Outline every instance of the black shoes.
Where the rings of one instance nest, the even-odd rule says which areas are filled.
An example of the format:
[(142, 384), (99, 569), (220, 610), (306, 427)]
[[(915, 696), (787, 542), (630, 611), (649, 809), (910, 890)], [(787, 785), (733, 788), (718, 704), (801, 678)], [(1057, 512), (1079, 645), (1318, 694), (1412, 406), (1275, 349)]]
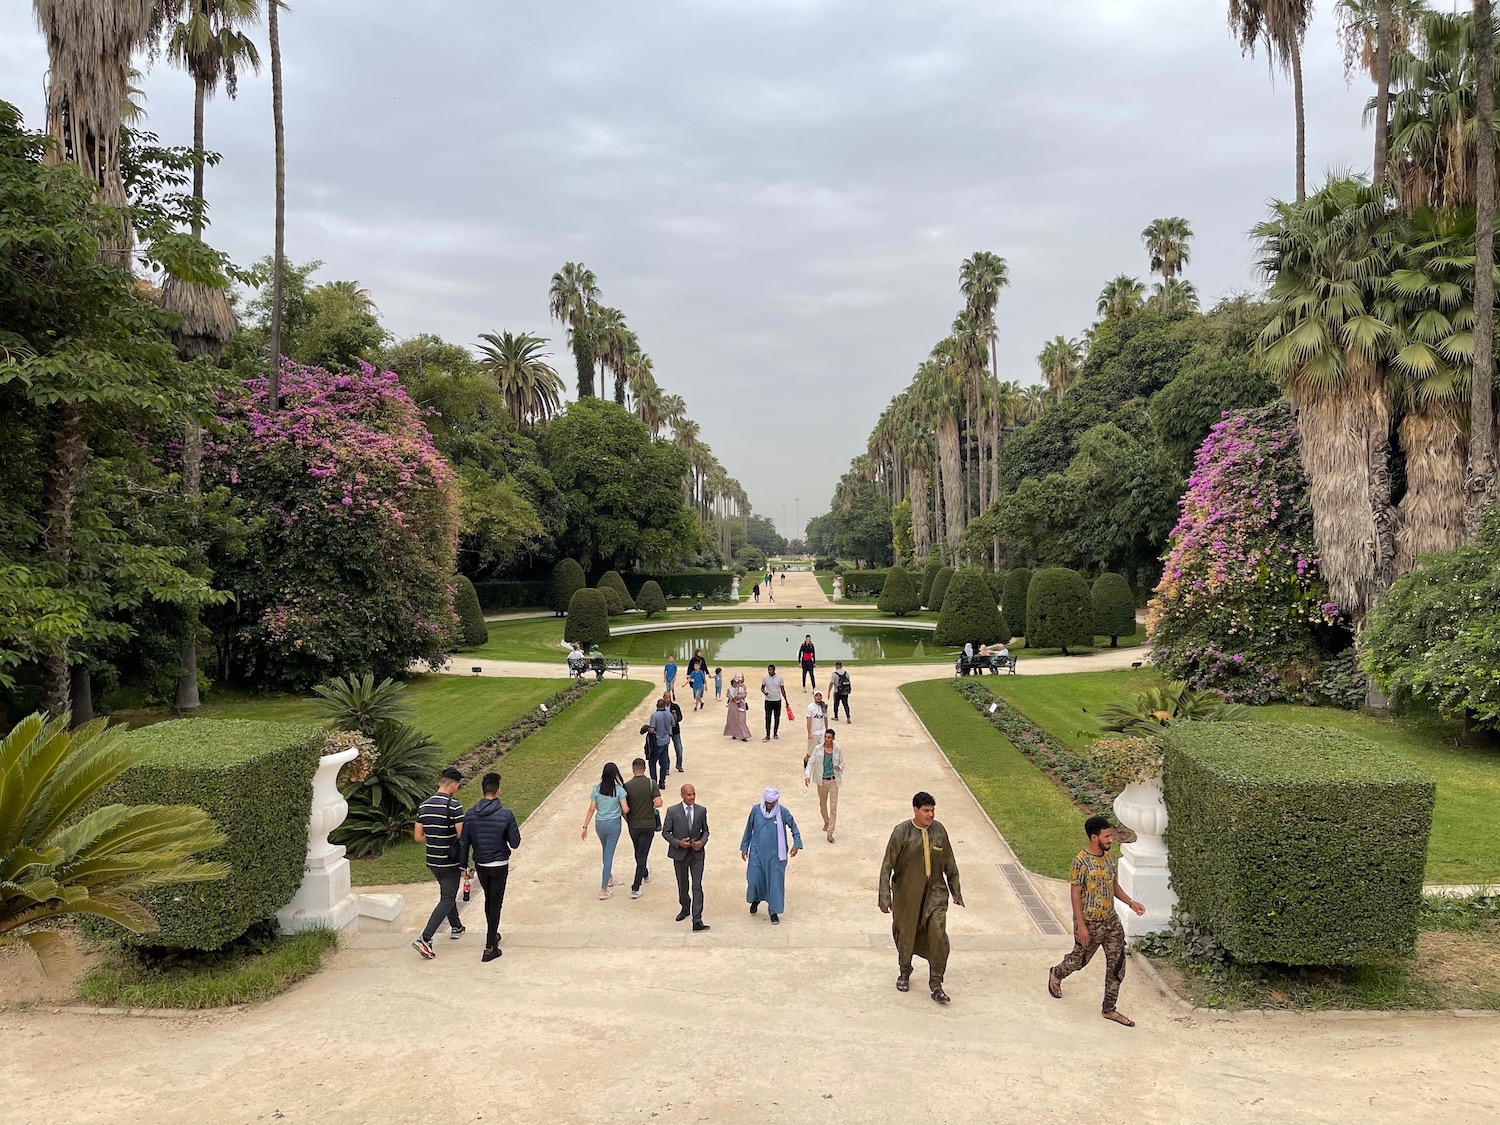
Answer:
[(684, 907), (676, 917), (675, 921), (679, 922), (688, 918), (690, 911)]
[(757, 914), (758, 910), (758, 903), (752, 903), (749, 907), (749, 913), (753, 915)]
[(466, 927), (461, 925), (451, 928), (450, 937), (451, 940), (458, 940), (466, 931)]
[(482, 962), (489, 962), (502, 956), (502, 951), (497, 944), (492, 946), (487, 946), (484, 951), (481, 958)]
[(772, 925), (779, 925), (780, 923), (779, 915), (774, 913), (770, 915), (770, 921)]
[(692, 928), (694, 932), (700, 932), (709, 930), (711, 928), (708, 924), (700, 922), (695, 922)]

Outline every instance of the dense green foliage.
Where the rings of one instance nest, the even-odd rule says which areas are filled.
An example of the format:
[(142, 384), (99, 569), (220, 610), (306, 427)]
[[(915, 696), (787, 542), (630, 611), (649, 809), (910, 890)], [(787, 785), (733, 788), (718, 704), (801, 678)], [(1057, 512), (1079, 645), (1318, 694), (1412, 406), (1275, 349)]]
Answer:
[(668, 607), (666, 599), (659, 583), (655, 580), (649, 579), (643, 583), (638, 592), (635, 599), (636, 608), (642, 611), (648, 619), (659, 613), (665, 613)]
[(302, 881), (314, 774), (321, 751), (323, 732), (305, 725), (234, 720), (185, 719), (165, 722), (128, 733), (123, 742), (133, 751), (145, 753), (140, 764), (104, 789), (102, 799), (135, 804), (190, 804), (206, 811), (226, 840), (202, 858), (227, 864), (230, 874), (222, 881), (148, 892), (142, 900), (159, 920), (157, 933), (131, 936), (130, 944), (205, 949), (221, 947), (288, 903)]
[(1113, 702), (1097, 710), (1096, 717), (1102, 731), (1145, 737), (1158, 737), (1172, 724), (1183, 722), (1211, 722), (1242, 721), (1250, 718), (1250, 711), (1242, 705), (1228, 703), (1219, 693), (1194, 689), (1179, 681), (1151, 687), (1135, 693), (1127, 700)]
[(840, 575), (845, 597), (852, 599), (875, 599), (880, 595), (888, 578), (889, 571), (885, 569), (867, 570), (846, 570)]
[(877, 605), (880, 611), (898, 617), (903, 617), (921, 609), (920, 596), (913, 579), (903, 566), (898, 564), (891, 567), (887, 573), (881, 589)]
[(735, 552), (734, 561), (736, 568), (750, 574), (764, 574), (768, 561), (766, 553), (758, 547), (747, 544), (742, 546)]
[(362, 778), (340, 786), (349, 808), (348, 816), (329, 839), (346, 846), (351, 857), (375, 856), (410, 833), (419, 804), (432, 792), (433, 780), (444, 764), (437, 745), (430, 736), (405, 722), (387, 721), (380, 724), (373, 735), (375, 758)]
[(926, 606), (929, 610), (940, 611), (949, 585), (955, 573), (954, 567), (944, 566), (937, 571), (927, 597)]
[(750, 515), (746, 521), (746, 534), (748, 544), (762, 551), (766, 556), (779, 556), (787, 553), (788, 541), (778, 531), (775, 525), (769, 518), (759, 515)]
[(946, 589), (934, 635), (935, 642), (940, 645), (961, 645), (970, 641), (977, 645), (1009, 641), (1010, 637), (984, 572), (976, 568), (967, 567), (956, 572)]
[(1029, 568), (1018, 567), (1009, 571), (1005, 576), (1001, 600), (1002, 610), (1009, 630), (1012, 636), (1024, 636), (1027, 625), (1027, 597), (1032, 576)]
[(616, 589), (610, 586), (595, 587), (604, 596), (607, 615), (611, 617), (619, 616), (625, 612), (625, 607)]
[(473, 583), (465, 576), (459, 575), (454, 578), (454, 607), (458, 620), (462, 643), (466, 647), (476, 647), (488, 641), (488, 630)]
[(547, 590), (547, 605), (555, 614), (560, 615), (567, 613), (574, 594), (579, 590), (585, 588), (587, 584), (583, 569), (577, 561), (570, 557), (564, 557), (555, 564), (550, 577)]
[(1070, 647), (1087, 647), (1093, 644), (1093, 604), (1088, 584), (1076, 571), (1055, 567), (1038, 570), (1032, 575), (1027, 594), (1027, 624), (1025, 632), (1027, 647), (1032, 649), (1061, 648), (1065, 655)]
[[(626, 586), (636, 592), (632, 595), (638, 600), (641, 590), (648, 581), (655, 581), (665, 598), (692, 598), (715, 599), (727, 598), (733, 586), (734, 575), (726, 572), (693, 572), (662, 574), (651, 574), (631, 572), (623, 576)], [(742, 586), (754, 580), (755, 575), (751, 573)]]
[(483, 580), (473, 583), (479, 603), (484, 612), (494, 613), (515, 609), (546, 607), (549, 582), (545, 580)]
[(1252, 723), (1184, 723), (1166, 733), (1164, 788), (1170, 819), (1167, 835), (1174, 885), (1183, 907), (1241, 962), (1347, 966), (1411, 954), (1414, 947), (1435, 792), (1434, 780), (1370, 743), (1332, 729)]
[(319, 700), (315, 713), (336, 729), (358, 732), (372, 738), (384, 724), (392, 722), (401, 723), (414, 711), (406, 696), (406, 684), (388, 677), (376, 683), (373, 675), (367, 673), (361, 676), (336, 677), (312, 689)]
[(1128, 582), (1122, 575), (1108, 572), (1095, 579), (1092, 588), (1092, 599), (1094, 614), (1094, 633), (1110, 637), (1112, 647), (1117, 647), (1118, 638), (1133, 636), (1137, 630), (1135, 598)]
[(580, 643), (586, 648), (592, 645), (602, 645), (609, 639), (608, 608), (605, 595), (602, 591), (583, 588), (574, 593), (569, 603), (564, 638), (568, 643)]
[(940, 554), (935, 550), (929, 554), (924, 566), (920, 586), (920, 595), (922, 606), (932, 608), (931, 595), (932, 587), (938, 573), (944, 567)]
[(1376, 608), (1359, 640), (1365, 669), (1395, 702), (1417, 700), (1484, 729), (1500, 728), (1500, 511), (1500, 507), (1487, 513), (1474, 540), (1453, 550), (1424, 558), (1421, 566), (1396, 581)]

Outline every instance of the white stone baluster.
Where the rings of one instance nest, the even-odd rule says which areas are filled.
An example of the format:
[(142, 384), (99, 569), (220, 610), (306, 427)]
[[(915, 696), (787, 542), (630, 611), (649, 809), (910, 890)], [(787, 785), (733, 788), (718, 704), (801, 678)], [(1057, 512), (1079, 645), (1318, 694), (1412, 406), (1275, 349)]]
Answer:
[(1163, 837), (1169, 822), (1159, 778), (1130, 783), (1115, 799), (1113, 807), (1118, 821), (1136, 834), (1136, 841), (1122, 846), (1118, 877), (1121, 889), (1146, 907), (1145, 915), (1139, 916), (1117, 900), (1115, 904), (1129, 938), (1167, 929), (1177, 897), (1171, 887), (1167, 848)]

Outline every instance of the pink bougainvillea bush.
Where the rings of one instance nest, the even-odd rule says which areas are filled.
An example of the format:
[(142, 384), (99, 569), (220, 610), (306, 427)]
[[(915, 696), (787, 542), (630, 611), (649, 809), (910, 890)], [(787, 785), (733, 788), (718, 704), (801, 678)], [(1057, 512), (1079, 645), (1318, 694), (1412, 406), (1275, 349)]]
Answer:
[(1147, 617), (1155, 661), (1171, 677), (1251, 703), (1308, 698), (1310, 687), (1322, 675), (1327, 654), (1348, 646), (1338, 606), (1331, 603), (1319, 574), (1306, 481), (1299, 461), (1297, 424), (1288, 405), (1278, 404), (1261, 409), (1229, 413), (1214, 427), (1199, 450), (1164, 561), (1164, 573)]
[(333, 675), (363, 671), (400, 676), (414, 661), (437, 663), (456, 626), (451, 587), (457, 536), (457, 494), (451, 468), (437, 452), (416, 407), (393, 372), (378, 372), (368, 364), (340, 373), (288, 364), (282, 370), (280, 410), (267, 412), (267, 381), (252, 380), (222, 404), (222, 437), (210, 444), (204, 464), (208, 482), (224, 484), (241, 505), (249, 533), (243, 543), (224, 545), (215, 567), (220, 583), (234, 590), (235, 599), (213, 622), (225, 678), (262, 687), (301, 689)]

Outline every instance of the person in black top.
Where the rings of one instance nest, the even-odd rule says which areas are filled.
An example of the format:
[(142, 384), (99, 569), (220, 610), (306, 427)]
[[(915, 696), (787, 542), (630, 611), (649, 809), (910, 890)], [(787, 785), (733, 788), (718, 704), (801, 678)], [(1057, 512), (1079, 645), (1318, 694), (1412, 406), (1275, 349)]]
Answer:
[(686, 671), (690, 673), (696, 669), (702, 669), (707, 675), (708, 669), (708, 663), (701, 650), (695, 650), (694, 654), (688, 663)]
[(802, 688), (805, 694), (808, 689), (808, 683), (811, 682), (814, 689), (817, 688), (815, 669), (815, 648), (809, 633), (798, 650), (798, 659), (801, 670)]
[(440, 897), (419, 940), (413, 942), (413, 947), (427, 960), (436, 956), (430, 944), (445, 916), (451, 927), (451, 937), (456, 941), (465, 931), (457, 906), (461, 869), (459, 858), (459, 833), (464, 811), (454, 796), (462, 783), (462, 775), (457, 769), (450, 767), (442, 771), (438, 792), (425, 800), (419, 808), (413, 832), (415, 841), (425, 843), (427, 865), (440, 886)]
[(485, 948), (481, 960), (487, 962), (501, 957), (499, 923), (507, 881), (510, 853), (522, 843), (519, 828), (513, 813), (501, 803), (498, 797), (500, 774), (492, 772), (484, 775), (481, 783), (483, 798), (465, 815), (459, 843), (461, 867), (467, 868), (472, 860), (484, 895), (487, 928)]

